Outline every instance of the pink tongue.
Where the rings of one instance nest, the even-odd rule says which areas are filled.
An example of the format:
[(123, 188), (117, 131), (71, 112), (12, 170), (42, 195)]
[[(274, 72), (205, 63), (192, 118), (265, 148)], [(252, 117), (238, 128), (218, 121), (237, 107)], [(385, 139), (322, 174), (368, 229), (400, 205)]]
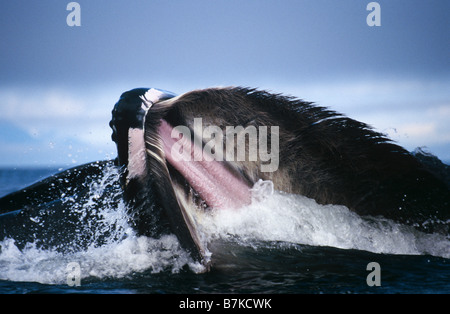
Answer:
[(188, 182), (199, 194), (202, 199), (211, 207), (220, 209), (231, 208), (239, 208), (251, 203), (250, 186), (232, 174), (219, 162), (214, 160), (212, 161), (202, 159), (202, 148), (198, 147), (192, 143), (190, 139), (180, 136), (183, 134), (176, 130), (163, 119), (158, 131), (163, 143), (163, 147), (167, 161), (184, 176)]

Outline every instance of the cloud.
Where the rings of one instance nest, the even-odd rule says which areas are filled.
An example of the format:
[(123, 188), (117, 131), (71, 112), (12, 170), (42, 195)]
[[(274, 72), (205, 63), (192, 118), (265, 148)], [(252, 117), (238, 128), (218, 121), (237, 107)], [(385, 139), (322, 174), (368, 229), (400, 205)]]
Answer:
[(63, 134), (72, 129), (83, 132), (87, 125), (94, 124), (109, 117), (111, 108), (114, 103), (112, 100), (108, 103), (103, 100), (99, 101), (99, 98), (103, 95), (101, 90), (98, 95), (92, 94), (87, 94), (82, 91), (70, 92), (60, 89), (51, 89), (39, 91), (33, 91), (14, 88), (0, 90), (0, 109), (2, 113), (1, 119), (5, 120), (18, 126), (27, 131), (31, 135), (36, 136), (36, 132), (48, 130), (59, 131)]
[[(0, 138), (2, 156), (0, 163), (31, 162), (72, 164), (76, 162), (85, 162), (105, 158), (106, 155), (110, 156), (115, 149), (111, 142), (110, 136), (111, 132), (108, 123), (110, 119), (112, 106), (117, 100), (117, 95), (112, 96), (101, 89), (93, 89), (97, 92), (89, 92), (73, 89), (69, 90), (58, 88), (39, 89), (15, 88), (1, 88), (0, 93), (0, 127), (2, 131)], [(20, 152), (27, 157), (12, 156)]]
[(434, 106), (423, 111), (419, 111), (410, 113), (411, 118), (407, 120), (418, 122), (411, 122), (401, 123), (398, 128), (398, 132), (407, 136), (415, 141), (422, 141), (428, 145), (439, 144), (445, 144), (449, 145), (449, 151), (450, 149), (450, 127), (448, 123), (450, 120), (450, 102), (446, 105), (440, 105)]
[[(78, 88), (33, 88), (13, 87), (0, 89), (0, 152), (2, 157), (0, 163), (25, 163), (32, 159), (34, 163), (71, 164), (116, 157), (116, 148), (111, 139), (111, 131), (108, 124), (111, 117), (111, 108), (122, 92), (131, 88), (122, 86), (98, 87), (92, 86), (89, 90)], [(420, 146), (426, 146), (443, 160), (450, 160), (450, 95), (446, 88), (450, 82), (401, 80), (360, 80), (301, 84), (294, 86), (290, 84), (267, 84), (259, 87), (273, 91), (291, 95), (329, 107), (350, 117), (367, 123), (379, 131), (386, 134), (401, 145), (410, 150)], [(172, 84), (166, 88), (177, 91)], [(21, 152), (23, 157), (17, 157)]]
[(392, 139), (405, 148), (412, 150), (417, 147), (426, 146), (434, 153), (445, 160), (450, 161), (450, 103), (450, 92), (448, 88), (450, 84), (450, 79), (436, 80), (392, 79), (362, 79), (353, 81), (337, 81), (308, 83), (295, 86), (288, 84), (276, 86), (276, 91), (287, 93), (329, 108), (345, 114), (350, 117), (368, 124), (378, 131), (386, 134)]

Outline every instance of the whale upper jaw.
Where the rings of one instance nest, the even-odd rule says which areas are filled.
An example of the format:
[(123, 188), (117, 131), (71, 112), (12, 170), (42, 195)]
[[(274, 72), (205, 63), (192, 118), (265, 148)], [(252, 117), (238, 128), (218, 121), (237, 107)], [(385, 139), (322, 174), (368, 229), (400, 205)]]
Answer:
[[(205, 272), (210, 268), (210, 255), (205, 242), (199, 233), (196, 220), (204, 201), (194, 196), (192, 189), (186, 188), (190, 185), (177, 170), (166, 161), (166, 155), (162, 148), (163, 144), (158, 129), (162, 116), (158, 113), (160, 108), (150, 114), (150, 110), (154, 105), (176, 97), (173, 93), (153, 88), (140, 88), (123, 93), (113, 110), (110, 125), (113, 131), (112, 138), (117, 145), (118, 155), (116, 162), (123, 170), (121, 180), (125, 200), (133, 206), (133, 219), (147, 221), (145, 215), (153, 214), (146, 207), (154, 206), (148, 200), (151, 194), (157, 194), (157, 203), (165, 212), (173, 233), (177, 236), (182, 247), (188, 251), (194, 260), (201, 263)], [(145, 234), (147, 226), (136, 220), (138, 232)], [(153, 121), (146, 121), (148, 115)], [(167, 104), (162, 108), (170, 108)]]
[(118, 152), (118, 162), (120, 166), (127, 166), (130, 153), (129, 141), (136, 146), (131, 149), (141, 148), (138, 142), (135, 142), (136, 136), (142, 135), (145, 128), (145, 116), (154, 103), (172, 98), (176, 96), (174, 93), (154, 88), (137, 88), (123, 93), (118, 101), (115, 105), (112, 111), (112, 118), (109, 124), (112, 129), (112, 140), (116, 143)]

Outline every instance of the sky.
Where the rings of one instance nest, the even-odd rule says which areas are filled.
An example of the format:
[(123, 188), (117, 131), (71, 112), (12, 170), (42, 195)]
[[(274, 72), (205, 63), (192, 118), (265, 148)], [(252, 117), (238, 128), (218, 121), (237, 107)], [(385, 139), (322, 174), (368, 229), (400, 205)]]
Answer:
[(293, 96), (327, 107), (369, 124), (409, 150), (422, 146), (446, 162), (450, 161), (450, 0), (395, 0), (378, 1), (381, 26), (368, 26), (366, 17), (373, 12), (367, 9), (368, 0), (170, 0), (145, 1), (135, 0), (79, 0), (81, 26), (69, 26), (67, 22), (69, 1), (59, 0), (32, 1), (15, 0), (0, 2), (0, 167), (69, 167), (92, 161), (115, 158), (116, 151), (108, 124), (113, 106), (122, 92), (138, 87), (156, 87), (180, 94), (194, 89), (218, 86), (248, 86)]

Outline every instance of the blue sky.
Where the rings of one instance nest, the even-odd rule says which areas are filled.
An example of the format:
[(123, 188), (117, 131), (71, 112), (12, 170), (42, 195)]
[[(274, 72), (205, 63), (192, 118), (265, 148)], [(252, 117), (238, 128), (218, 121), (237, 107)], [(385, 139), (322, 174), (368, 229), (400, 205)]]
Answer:
[(115, 0), (77, 1), (81, 8), (81, 27), (69, 27), (66, 23), (68, 1), (56, 0), (34, 1), (15, 0), (0, 2), (0, 166), (56, 166), (67, 167), (95, 160), (116, 157), (115, 145), (110, 140), (109, 122), (112, 107), (122, 92), (137, 87), (157, 87), (179, 93), (212, 86), (244, 85), (296, 96), (334, 109), (371, 125), (410, 150), (423, 145), (443, 160), (450, 161), (450, 2), (446, 0), (415, 0), (377, 1), (381, 8), (381, 27), (369, 27), (366, 22), (368, 0), (253, 0), (237, 1), (183, 0), (161, 1)]

